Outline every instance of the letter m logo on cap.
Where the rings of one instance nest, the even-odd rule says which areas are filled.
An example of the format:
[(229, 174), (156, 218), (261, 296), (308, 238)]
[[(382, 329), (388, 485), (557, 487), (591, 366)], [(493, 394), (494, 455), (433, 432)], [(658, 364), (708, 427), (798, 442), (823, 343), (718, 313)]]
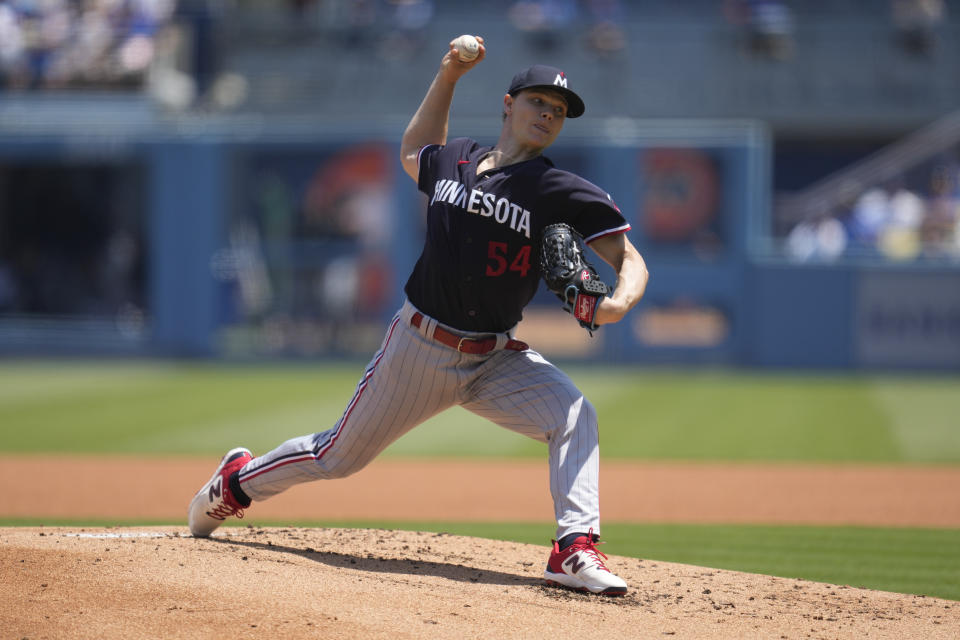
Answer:
[(565, 78), (565, 74), (561, 71), (556, 77), (553, 84), (562, 87), (567, 88), (567, 79)]

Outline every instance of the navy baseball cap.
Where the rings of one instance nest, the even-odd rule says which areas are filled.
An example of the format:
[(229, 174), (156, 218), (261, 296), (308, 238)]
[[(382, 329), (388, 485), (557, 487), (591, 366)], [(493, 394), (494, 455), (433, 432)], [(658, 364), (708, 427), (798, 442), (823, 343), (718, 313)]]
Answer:
[(568, 79), (563, 71), (554, 67), (543, 65), (534, 65), (516, 74), (513, 78), (507, 93), (514, 96), (522, 90), (534, 88), (546, 88), (555, 90), (562, 94), (567, 103), (567, 117), (574, 118), (581, 116), (585, 112), (585, 107), (581, 98), (570, 88)]

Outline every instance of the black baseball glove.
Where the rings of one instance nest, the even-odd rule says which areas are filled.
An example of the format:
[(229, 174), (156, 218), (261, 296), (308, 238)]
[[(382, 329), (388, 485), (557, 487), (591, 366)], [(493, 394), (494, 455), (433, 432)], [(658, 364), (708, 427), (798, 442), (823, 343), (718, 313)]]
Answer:
[(567, 224), (553, 224), (543, 230), (540, 256), (542, 275), (547, 286), (561, 301), (565, 310), (573, 315), (581, 325), (591, 333), (599, 327), (594, 323), (597, 309), (603, 297), (609, 294), (609, 288), (599, 277), (595, 268), (585, 259), (582, 244), (582, 237)]

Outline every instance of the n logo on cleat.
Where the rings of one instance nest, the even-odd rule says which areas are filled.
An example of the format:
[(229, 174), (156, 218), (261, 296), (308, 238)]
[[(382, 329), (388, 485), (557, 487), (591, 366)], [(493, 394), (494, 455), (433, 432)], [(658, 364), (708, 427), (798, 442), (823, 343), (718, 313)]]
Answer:
[(570, 556), (567, 560), (561, 563), (569, 569), (570, 573), (575, 574), (581, 570), (586, 564), (585, 560), (578, 561), (579, 556), (575, 554)]
[(216, 499), (220, 498), (222, 491), (222, 476), (218, 476), (215, 481), (211, 486), (209, 492), (209, 499), (212, 503)]

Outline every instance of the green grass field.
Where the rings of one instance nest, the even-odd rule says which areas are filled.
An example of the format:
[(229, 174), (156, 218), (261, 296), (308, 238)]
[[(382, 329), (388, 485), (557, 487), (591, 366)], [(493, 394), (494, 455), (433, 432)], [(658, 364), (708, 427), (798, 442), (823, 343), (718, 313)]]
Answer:
[[(566, 368), (600, 412), (602, 449), (605, 459), (840, 462), (960, 465), (960, 376), (812, 375), (704, 370)], [(325, 429), (336, 421), (352, 393), (364, 363), (329, 365), (263, 365), (235, 366), (189, 363), (115, 363), (8, 361), (0, 364), (0, 453), (60, 452), (219, 456), (226, 447), (243, 444), (256, 451), (267, 450), (288, 437)], [(960, 599), (960, 530), (744, 526), (642, 525), (605, 523), (606, 551), (616, 554)], [(385, 456), (543, 457), (543, 446), (501, 429), (456, 408), (422, 425), (393, 445)], [(364, 523), (368, 526), (434, 530), (543, 544), (553, 525), (411, 523)]]
[[(600, 413), (603, 456), (629, 459), (921, 463), (960, 464), (960, 377), (817, 376), (796, 374), (589, 368), (566, 368)], [(335, 423), (352, 394), (364, 364), (256, 366), (155, 363), (13, 362), (0, 363), (0, 452), (105, 452), (151, 454), (221, 454), (224, 447), (240, 442), (261, 452), (289, 437), (322, 430)], [(419, 427), (390, 447), (386, 455), (542, 457), (542, 445), (497, 427), (456, 407)]]

